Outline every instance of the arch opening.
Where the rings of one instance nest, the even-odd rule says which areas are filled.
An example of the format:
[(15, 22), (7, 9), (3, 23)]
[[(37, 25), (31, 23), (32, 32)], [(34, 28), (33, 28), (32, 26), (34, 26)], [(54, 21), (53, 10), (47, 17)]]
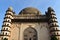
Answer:
[(25, 29), (23, 34), (24, 36), (24, 40), (37, 40), (37, 32), (34, 28), (30, 27), (26, 28), (28, 29)]
[(8, 38), (4, 38), (3, 40), (8, 40)]

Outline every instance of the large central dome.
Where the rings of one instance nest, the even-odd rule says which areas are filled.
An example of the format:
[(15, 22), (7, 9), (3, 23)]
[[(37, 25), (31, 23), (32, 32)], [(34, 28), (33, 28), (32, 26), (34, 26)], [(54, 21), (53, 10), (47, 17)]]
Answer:
[(28, 8), (25, 8), (22, 10), (21, 11), (19, 14), (41, 14), (41, 12), (38, 12), (40, 11), (35, 8), (31, 7), (26, 7)]

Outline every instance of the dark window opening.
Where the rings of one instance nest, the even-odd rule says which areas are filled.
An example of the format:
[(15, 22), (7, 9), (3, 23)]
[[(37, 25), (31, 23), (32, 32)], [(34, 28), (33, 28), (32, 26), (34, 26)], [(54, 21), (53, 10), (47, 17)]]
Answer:
[(9, 24), (6, 25), (9, 26)]
[(8, 30), (8, 28), (5, 29)]
[(7, 36), (7, 33), (6, 34)]
[(37, 32), (34, 28), (30, 27), (28, 27), (28, 28), (24, 30), (24, 40), (31, 40), (34, 39), (32, 40), (37, 40)]
[(10, 22), (9, 19), (8, 22)]
[(58, 36), (58, 33), (57, 34)]
[(56, 29), (57, 31), (57, 28)]
[(8, 40), (8, 38), (4, 38), (3, 40)]
[(31, 40), (31, 38), (28, 39)]
[(5, 28), (4, 29), (5, 31)]

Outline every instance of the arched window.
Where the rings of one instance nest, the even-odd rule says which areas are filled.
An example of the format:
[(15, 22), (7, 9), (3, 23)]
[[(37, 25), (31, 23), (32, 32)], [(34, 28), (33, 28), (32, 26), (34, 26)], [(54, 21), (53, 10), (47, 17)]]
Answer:
[(10, 20), (7, 21), (10, 22)]
[(7, 35), (7, 33), (4, 34)]
[(58, 36), (58, 31), (57, 34)]
[(3, 40), (8, 40), (8, 38), (4, 38)]
[(5, 29), (6, 28), (2, 29), (5, 30)]
[(57, 31), (57, 28), (56, 29)]
[(37, 32), (34, 28), (30, 27), (29, 26), (26, 30), (25, 28), (23, 35), (24, 33), (24, 40), (37, 40)]
[(8, 30), (8, 28), (5, 29)]
[(9, 26), (9, 24), (6, 25)]

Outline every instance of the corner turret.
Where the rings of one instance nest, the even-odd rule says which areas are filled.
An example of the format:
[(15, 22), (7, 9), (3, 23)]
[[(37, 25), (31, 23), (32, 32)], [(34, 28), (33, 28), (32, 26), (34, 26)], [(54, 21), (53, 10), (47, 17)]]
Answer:
[(60, 32), (58, 23), (55, 12), (53, 9), (54, 8), (48, 7), (48, 9), (46, 13), (47, 19), (48, 19), (48, 23), (50, 27), (50, 33), (51, 35), (49, 36), (57, 36), (55, 37), (59, 40), (60, 35), (59, 32)]
[(10, 36), (11, 30), (10, 31), (11, 25), (11, 19), (13, 19), (14, 12), (13, 11), (12, 7), (9, 7), (6, 12), (3, 23), (1, 33), (2, 33), (1, 37), (2, 35), (2, 39), (9, 39), (9, 38), (11, 35)]

